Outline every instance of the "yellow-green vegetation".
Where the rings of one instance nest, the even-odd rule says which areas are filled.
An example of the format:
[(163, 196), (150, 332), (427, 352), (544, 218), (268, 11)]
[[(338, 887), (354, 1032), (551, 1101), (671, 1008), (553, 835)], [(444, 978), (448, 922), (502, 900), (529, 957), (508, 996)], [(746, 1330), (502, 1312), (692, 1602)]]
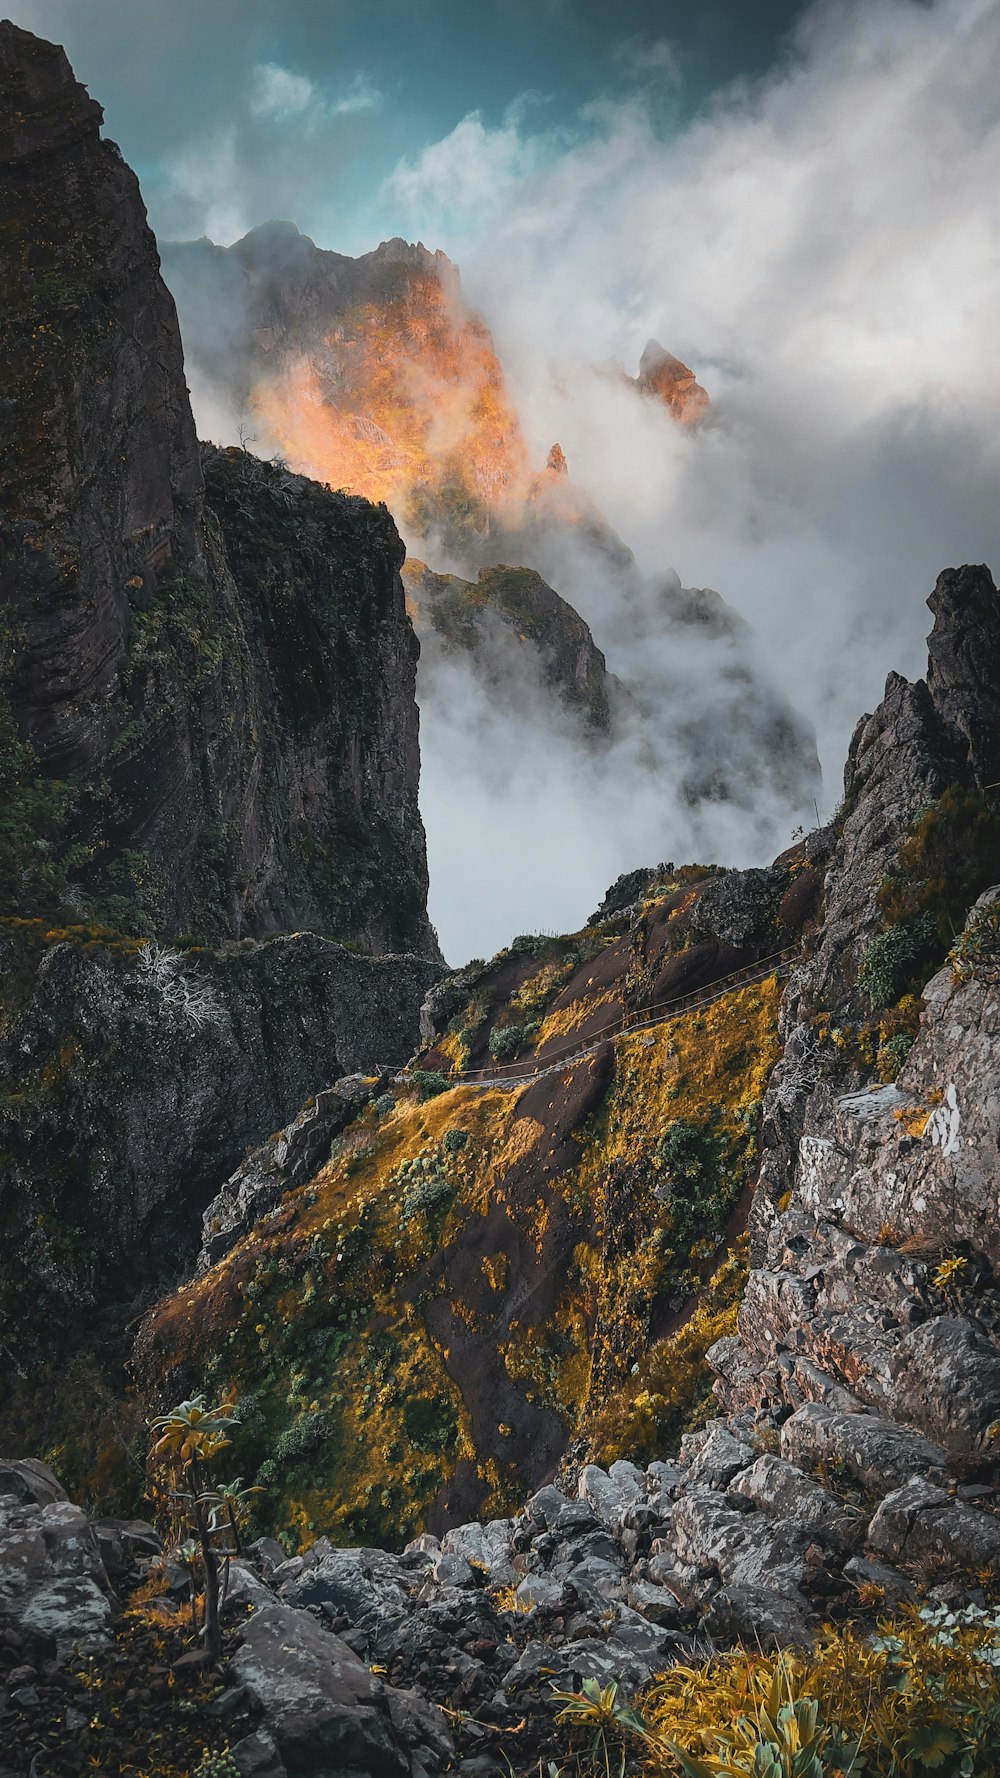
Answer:
[[(551, 1036), (578, 1027), (593, 1009), (584, 993), (574, 994), (567, 1008), (557, 1014), (547, 1012), (582, 965), (597, 958), (620, 934), (620, 923), (612, 920), (603, 926), (564, 936), (522, 935), (488, 964), (478, 965), (478, 976), (471, 967), (464, 973), (469, 987), (468, 998), (449, 1022), (447, 1032), (435, 1043), (435, 1050), (458, 1074), (468, 1070), (474, 1045), (489, 1024), (488, 1056), (493, 1063), (501, 1063), (538, 1048)], [(536, 965), (505, 998), (497, 998), (493, 983), (498, 971), (521, 958)]]
[(873, 1016), (833, 1017), (826, 1011), (817, 1011), (814, 1021), (819, 1037), (837, 1048), (846, 1064), (861, 1073), (875, 1072), (882, 1082), (894, 1081), (916, 1039), (923, 1004), (919, 991), (946, 958), (960, 980), (991, 967), (998, 952), (996, 937), (998, 915), (987, 907), (963, 930), (969, 909), (984, 889), (1000, 880), (1000, 816), (979, 793), (952, 786), (915, 818), (877, 892), (882, 925), (871, 939), (858, 966), (857, 985)]
[(448, 1347), (428, 1330), (425, 1308), (441, 1292), (430, 1263), (437, 1249), (453, 1242), (460, 1219), (481, 1209), (488, 1195), (491, 1164), (512, 1109), (504, 1095), (456, 1088), (424, 1101), (409, 1095), (371, 1107), (335, 1145), (335, 1154), (310, 1187), (290, 1196), (281, 1217), (261, 1227), (219, 1266), (168, 1301), (155, 1320), (160, 1369), (184, 1362), (219, 1390), (240, 1395), (243, 1424), (234, 1431), (238, 1462), (275, 1494), (275, 1509), (264, 1517), (296, 1542), (328, 1528), (362, 1539), (394, 1541), (413, 1533), (422, 1509), (452, 1473), (459, 1454), (473, 1455), (469, 1423), (459, 1388), (448, 1375)]
[(868, 1634), (853, 1625), (827, 1629), (810, 1653), (735, 1650), (698, 1667), (673, 1667), (658, 1681), (642, 1701), (643, 1729), (633, 1738), (637, 1754), (647, 1772), (689, 1778), (831, 1778), (837, 1773), (856, 1778), (917, 1778), (932, 1771), (944, 1778), (994, 1778), (1000, 1759), (1000, 1613), (974, 1606), (953, 1613), (943, 1606), (908, 1609)]
[[(898, 851), (896, 863), (881, 882), (877, 896), (884, 923), (866, 950), (858, 971), (858, 984), (875, 1012), (899, 1006), (914, 994), (943, 960), (964, 924), (967, 911), (982, 891), (1000, 877), (1000, 818), (978, 793), (950, 785), (937, 802), (920, 813)], [(905, 1038), (913, 1032), (905, 1025), (883, 1037), (882, 1048), (905, 1059)], [(882, 1063), (883, 1078), (890, 1077), (888, 1055)]]
[(960, 981), (986, 977), (995, 981), (1000, 963), (1000, 901), (993, 901), (974, 911), (949, 954), (949, 964), (955, 977)]
[[(656, 1030), (619, 1039), (615, 1082), (581, 1170), (581, 1187), (598, 1205), (598, 1230), (604, 1253), (600, 1283), (591, 1398), (597, 1412), (647, 1353), (652, 1302), (679, 1312), (700, 1287), (706, 1264), (723, 1245), (729, 1218), (756, 1169), (758, 1114), (768, 1076), (779, 1052), (776, 1026), (781, 986), (774, 977), (734, 992), (696, 1014), (681, 1015)], [(635, 1214), (631, 1224), (622, 1215), (631, 1201)]]
[(601, 1026), (614, 1024), (613, 1008), (618, 998), (617, 990), (610, 989), (583, 996), (562, 1009), (557, 1009), (548, 1014), (537, 1029), (537, 1048), (541, 1047), (558, 1038), (570, 1037), (596, 1014), (605, 1008), (605, 1016), (601, 1022)]
[(213, 1269), (160, 1305), (139, 1343), (143, 1382), (160, 1397), (193, 1388), (240, 1400), (244, 1422), (232, 1432), (235, 1466), (267, 1491), (256, 1520), (296, 1543), (323, 1531), (362, 1542), (399, 1542), (419, 1529), (436, 1497), (462, 1476), (471, 1511), (500, 1512), (522, 1498), (535, 1456), (533, 1428), (558, 1422), (568, 1437), (589, 1435), (609, 1398), (645, 1363), (653, 1326), (682, 1311), (716, 1267), (704, 1304), (674, 1337), (683, 1353), (669, 1400), (636, 1403), (637, 1388), (623, 1410), (652, 1441), (682, 1427), (706, 1396), (704, 1349), (730, 1325), (744, 1261), (719, 1262), (735, 1207), (755, 1168), (758, 1107), (777, 1049), (778, 983), (773, 977), (657, 1030), (620, 1039), (608, 1064), (583, 1063), (517, 1095), (436, 1081), (433, 1097), (421, 1096), (422, 1073), (375, 1101), (336, 1142), (329, 1162)]
[(625, 1455), (635, 1462), (646, 1462), (675, 1443), (680, 1433), (702, 1424), (712, 1411), (712, 1374), (704, 1356), (716, 1340), (735, 1333), (738, 1311), (749, 1267), (747, 1237), (741, 1236), (707, 1285), (695, 1307), (676, 1330), (654, 1344), (639, 1362), (635, 1376), (611, 1396), (594, 1423), (591, 1438), (597, 1462), (606, 1465)]
[[(229, 1558), (240, 1551), (240, 1528), (252, 1495), (260, 1490), (244, 1488), (241, 1477), (227, 1483), (216, 1480), (212, 1468), (221, 1453), (230, 1447), (229, 1433), (236, 1423), (234, 1402), (222, 1402), (211, 1408), (201, 1396), (185, 1401), (151, 1423), (154, 1438), (149, 1457), (150, 1485), (166, 1506), (176, 1556), (190, 1572), (192, 1632), (203, 1637), (209, 1660), (216, 1665), (221, 1655), (221, 1597), (229, 1569)], [(204, 1590), (199, 1614), (198, 1585)]]

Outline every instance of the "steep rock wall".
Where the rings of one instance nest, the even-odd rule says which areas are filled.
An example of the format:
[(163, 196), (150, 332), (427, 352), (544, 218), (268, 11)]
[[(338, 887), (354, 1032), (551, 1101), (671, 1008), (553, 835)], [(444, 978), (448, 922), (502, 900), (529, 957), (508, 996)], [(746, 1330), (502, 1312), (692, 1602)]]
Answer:
[(966, 568), (941, 574), (929, 603), (935, 615), (926, 680), (911, 684), (891, 674), (882, 705), (858, 725), (847, 764), (845, 811), (826, 880), (826, 915), (816, 945), (792, 979), (781, 1013), (785, 1049), (765, 1097), (761, 1177), (752, 1218), (756, 1254), (735, 1336), (716, 1348), (717, 1392), (728, 1410), (782, 1417), (806, 1403), (863, 1405), (937, 1439), (956, 1457), (987, 1463), (995, 1452), (1000, 1406), (996, 1083), (1000, 1061), (996, 889), (1000, 868), (996, 778), (1000, 735), (995, 688), (1000, 678), (1000, 601), (986, 568)]
[(176, 322), (134, 176), (100, 133), (101, 110), (75, 81), (62, 52), (7, 23), (0, 32), (0, 298), (0, 393), (4, 402), (0, 595), (3, 653), (0, 767), (8, 810), (0, 840), (0, 886), (6, 911), (27, 914), (64, 900), (126, 930), (236, 938), (301, 924), (378, 949), (436, 949), (425, 915), (426, 861), (417, 804), (416, 651), (398, 575), (403, 552), (389, 515), (360, 501), (215, 465), (215, 514), (207, 511)]

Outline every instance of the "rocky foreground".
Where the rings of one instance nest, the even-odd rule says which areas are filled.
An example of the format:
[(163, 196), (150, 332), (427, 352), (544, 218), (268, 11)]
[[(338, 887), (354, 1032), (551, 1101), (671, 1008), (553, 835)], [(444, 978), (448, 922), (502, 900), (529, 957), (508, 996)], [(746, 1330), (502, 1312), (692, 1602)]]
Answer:
[(197, 1651), (140, 1671), (115, 1723), (85, 1716), (82, 1671), (99, 1689), (122, 1661), (122, 1624), (174, 1625), (190, 1587), (187, 1572), (141, 1521), (87, 1520), (41, 1463), (0, 1464), (0, 1732), (24, 1764), (0, 1765), (0, 1778), (30, 1770), (36, 1778), (72, 1770), (66, 1749), (81, 1736), (97, 1767), (144, 1705), (155, 1706), (166, 1685), (245, 1778), (316, 1778), (334, 1772), (424, 1778), (449, 1770), (480, 1778), (559, 1755), (552, 1688), (577, 1690), (588, 1677), (635, 1693), (672, 1663), (704, 1661), (715, 1645), (743, 1639), (762, 1648), (807, 1646), (824, 1619), (874, 1620), (904, 1602), (925, 1599), (955, 1608), (986, 1603), (981, 1582), (1000, 1565), (1000, 1500), (994, 1487), (959, 1482), (942, 1446), (841, 1393), (836, 1406), (807, 1402), (785, 1421), (771, 1451), (751, 1414), (720, 1420), (683, 1440), (677, 1461), (583, 1467), (573, 1488), (546, 1485), (514, 1516), (418, 1537), (403, 1552), (335, 1547), (326, 1536), (292, 1559), (274, 1540), (261, 1539), (233, 1561), (228, 1584), (226, 1664), (212, 1676)]

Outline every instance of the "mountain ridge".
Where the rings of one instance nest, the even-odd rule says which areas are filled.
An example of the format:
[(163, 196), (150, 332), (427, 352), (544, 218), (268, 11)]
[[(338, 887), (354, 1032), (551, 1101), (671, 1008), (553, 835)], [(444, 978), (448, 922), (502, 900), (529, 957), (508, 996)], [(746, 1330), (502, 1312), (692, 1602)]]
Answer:
[[(995, 1676), (1000, 1660), (1000, 595), (984, 564), (938, 576), (925, 679), (889, 675), (882, 702), (855, 727), (837, 816), (756, 870), (664, 863), (620, 877), (579, 932), (521, 935), (494, 957), (445, 974), (428, 924), (416, 783), (415, 652), (389, 513), (235, 449), (195, 448), (174, 319), (136, 187), (58, 48), (0, 24), (0, 222), (21, 251), (1, 272), (0, 396), (18, 424), (5, 439), (0, 588), (9, 634), (0, 734), (0, 1347), (0, 1575), (0, 1761), (19, 1778), (131, 1769), (164, 1778), (490, 1778), (591, 1769), (655, 1773), (773, 1772), (783, 1761), (894, 1778), (990, 1778), (1000, 1756)], [(657, 609), (664, 626), (736, 645), (740, 622), (717, 596), (666, 580)], [(231, 791), (240, 815), (200, 872), (190, 862)], [(81, 824), (88, 793), (113, 807), (99, 833)], [(209, 1622), (213, 1550), (221, 1572), (218, 1639)], [(299, 910), (316, 930), (270, 929)], [(244, 883), (242, 835), (261, 869)]]

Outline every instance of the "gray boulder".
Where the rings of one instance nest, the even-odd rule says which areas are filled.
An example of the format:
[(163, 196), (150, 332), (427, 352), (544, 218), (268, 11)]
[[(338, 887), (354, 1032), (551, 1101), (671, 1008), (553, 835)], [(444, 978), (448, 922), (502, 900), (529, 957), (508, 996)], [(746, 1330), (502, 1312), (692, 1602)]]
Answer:
[(408, 1596), (399, 1560), (385, 1552), (376, 1550), (334, 1549), (280, 1587), (280, 1596), (288, 1606), (321, 1610), (328, 1616), (346, 1615), (355, 1628), (374, 1629), (384, 1618), (400, 1616), (406, 1609)]
[(735, 1438), (723, 1425), (716, 1425), (709, 1430), (708, 1435), (690, 1466), (687, 1479), (693, 1485), (724, 1489), (738, 1472), (753, 1462), (753, 1450), (748, 1444)]
[(640, 1490), (629, 1475), (621, 1480), (615, 1479), (597, 1465), (588, 1464), (581, 1471), (578, 1483), (578, 1492), (580, 1499), (586, 1501), (603, 1524), (610, 1530), (617, 1529), (622, 1511), (629, 1502), (639, 1496)]
[(868, 1540), (871, 1549), (894, 1560), (915, 1561), (938, 1555), (967, 1568), (979, 1569), (1000, 1564), (1000, 1517), (959, 1501), (954, 1501), (941, 1489), (917, 1477), (883, 1499), (869, 1527)]
[(569, 1599), (568, 1587), (554, 1576), (542, 1573), (525, 1577), (517, 1586), (516, 1596), (519, 1607), (523, 1609), (538, 1609), (555, 1612), (563, 1610)]
[(678, 1558), (698, 1571), (716, 1575), (724, 1586), (796, 1594), (803, 1576), (805, 1552), (812, 1540), (809, 1530), (792, 1522), (768, 1520), (760, 1513), (738, 1511), (715, 1492), (705, 1489), (691, 1489), (678, 1500), (674, 1512), (674, 1530)]
[(249, 1620), (242, 1643), (230, 1662), (233, 1680), (245, 1688), (264, 1713), (264, 1723), (290, 1778), (319, 1778), (333, 1772), (376, 1778), (407, 1778), (412, 1769), (409, 1754), (393, 1719), (391, 1692), (364, 1666), (341, 1639), (321, 1629), (310, 1614), (277, 1603), (259, 1611)]
[(796, 1591), (774, 1592), (765, 1587), (727, 1586), (714, 1593), (705, 1624), (714, 1637), (724, 1641), (740, 1641), (766, 1650), (788, 1647), (809, 1647), (814, 1639), (807, 1601)]
[(730, 1492), (748, 1500), (772, 1518), (793, 1521), (809, 1529), (822, 1541), (841, 1551), (854, 1551), (864, 1542), (865, 1523), (860, 1513), (844, 1505), (812, 1478), (807, 1476), (793, 1464), (766, 1453), (738, 1475), (731, 1485)]
[(29, 1458), (20, 1460), (0, 1460), (0, 1496), (9, 1496), (23, 1503), (43, 1506), (59, 1501), (65, 1501), (67, 1496), (51, 1469), (39, 1460)]
[(783, 1457), (805, 1469), (824, 1461), (845, 1464), (852, 1475), (875, 1492), (884, 1492), (887, 1485), (899, 1484), (914, 1475), (943, 1469), (948, 1457), (944, 1449), (919, 1434), (873, 1414), (843, 1414), (818, 1403), (806, 1403), (784, 1423), (779, 1437)]
[(647, 1580), (638, 1580), (631, 1583), (626, 1590), (626, 1601), (633, 1609), (651, 1622), (665, 1628), (677, 1628), (681, 1621), (682, 1613), (677, 1599), (669, 1589)]

